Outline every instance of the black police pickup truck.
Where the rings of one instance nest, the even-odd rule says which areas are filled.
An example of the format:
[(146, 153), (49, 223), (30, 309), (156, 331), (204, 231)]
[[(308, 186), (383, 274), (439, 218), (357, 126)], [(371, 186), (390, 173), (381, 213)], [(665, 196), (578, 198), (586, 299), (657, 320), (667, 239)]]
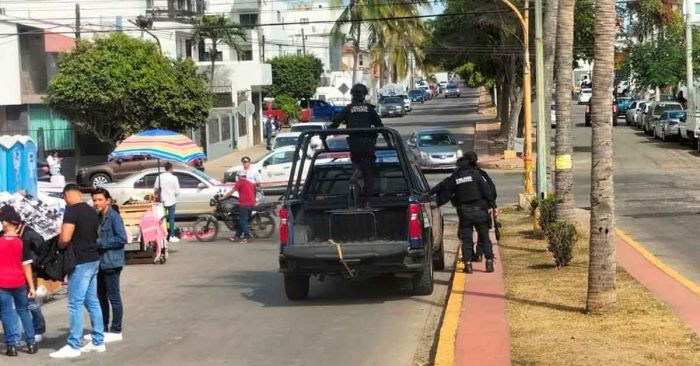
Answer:
[[(354, 278), (389, 274), (412, 279), (413, 293), (417, 295), (427, 295), (433, 292), (433, 269), (444, 269), (443, 232), (443, 218), (435, 198), (429, 194), (429, 185), (418, 167), (408, 159), (401, 137), (397, 131), (387, 128), (361, 130), (357, 129), (319, 130), (304, 132), (300, 137), (281, 211), (279, 269), (283, 273), (286, 296), (292, 300), (300, 300), (308, 297), (310, 277), (332, 275)], [(337, 143), (353, 133), (377, 133), (374, 194), (367, 208), (357, 208), (361, 177), (352, 166), (347, 145)], [(304, 154), (313, 136), (319, 136), (324, 143), (313, 155)], [(312, 159), (310, 165), (305, 159)]]

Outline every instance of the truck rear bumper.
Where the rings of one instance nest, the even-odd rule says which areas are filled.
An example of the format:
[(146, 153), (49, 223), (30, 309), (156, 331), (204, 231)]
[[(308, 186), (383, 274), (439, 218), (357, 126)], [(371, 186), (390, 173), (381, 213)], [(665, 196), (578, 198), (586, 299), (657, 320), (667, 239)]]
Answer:
[[(370, 244), (351, 244), (341, 245), (344, 259), (348, 266), (359, 274), (364, 275), (376, 275), (388, 273), (407, 272), (421, 272), (425, 264), (424, 258), (425, 254), (425, 249), (410, 249), (406, 242), (383, 242)], [(335, 245), (328, 244), (307, 245), (284, 247), (279, 257), (280, 272), (298, 275), (335, 274), (342, 274), (346, 272), (345, 268), (341, 262)]]

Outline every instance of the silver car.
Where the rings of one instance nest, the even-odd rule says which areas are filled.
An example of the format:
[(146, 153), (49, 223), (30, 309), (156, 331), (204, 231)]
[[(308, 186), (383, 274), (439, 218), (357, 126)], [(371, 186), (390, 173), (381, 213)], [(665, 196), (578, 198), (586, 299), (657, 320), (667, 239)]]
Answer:
[(655, 138), (659, 138), (663, 141), (667, 141), (672, 138), (679, 138), (679, 127), (680, 123), (685, 121), (687, 116), (687, 112), (676, 110), (674, 111), (667, 111), (663, 113), (655, 125), (653, 133)]
[(645, 102), (643, 101), (632, 101), (629, 106), (625, 113), (625, 120), (627, 125), (633, 125), (635, 124), (636, 116), (639, 111), (641, 107)]
[(677, 102), (654, 102), (649, 110), (645, 115), (644, 122), (642, 128), (646, 134), (652, 135), (661, 116), (664, 112), (668, 111), (683, 110), (683, 106)]
[(444, 129), (427, 129), (414, 132), (410, 137), (407, 142), (409, 154), (416, 162), (422, 170), (443, 170), (455, 168), (457, 159), (463, 156), (462, 141), (457, 141), (449, 131)]
[[(174, 168), (173, 173), (178, 179), (180, 186), (180, 194), (177, 198), (176, 217), (191, 217), (214, 211), (209, 202), (217, 193), (225, 193), (232, 188), (232, 184), (224, 184), (196, 169), (184, 169)], [(141, 201), (145, 197), (153, 194), (156, 179), (164, 169), (150, 168), (130, 175), (121, 181), (100, 185), (109, 191), (115, 203), (121, 205), (129, 201)]]

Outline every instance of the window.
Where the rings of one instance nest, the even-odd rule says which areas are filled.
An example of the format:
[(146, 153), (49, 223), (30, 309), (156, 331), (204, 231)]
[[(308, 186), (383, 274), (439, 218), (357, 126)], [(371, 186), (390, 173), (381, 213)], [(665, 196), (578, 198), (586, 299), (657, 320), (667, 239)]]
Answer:
[(154, 188), (156, 180), (156, 179), (158, 175), (157, 173), (154, 173), (146, 175), (138, 180), (134, 183), (134, 188), (139, 189), (150, 189)]
[(300, 18), (300, 19), (299, 23), (302, 24), (307, 24), (309, 23), (309, 19), (307, 18)]
[(364, 62), (363, 57), (363, 55), (359, 55), (359, 66), (363, 66)]
[(258, 14), (240, 14), (239, 17), (239, 24), (244, 27), (248, 28), (252, 28), (256, 25), (258, 24)]
[(278, 23), (282, 23), (282, 20), (281, 13), (278, 9), (277, 14), (277, 21)]
[(180, 187), (184, 189), (187, 188), (191, 189), (194, 188), (196, 189), (200, 183), (202, 183), (199, 179), (189, 174), (177, 172), (173, 174), (178, 178), (178, 179)]
[(695, 14), (698, 15), (700, 14), (700, 3), (697, 3), (696, 1), (695, 6)]
[(208, 130), (209, 144), (219, 143), (220, 139), (219, 128), (219, 123), (218, 119), (211, 119), (207, 121)]
[(242, 61), (253, 60), (253, 55), (252, 50), (243, 50), (241, 54), (239, 56), (239, 61)]
[(229, 116), (225, 116), (221, 118), (221, 137), (222, 141), (227, 141), (231, 139), (231, 117)]
[(286, 152), (281, 152), (273, 155), (267, 160), (267, 164), (265, 165), (274, 165), (288, 163), (292, 162), (293, 155), (294, 151), (288, 151)]

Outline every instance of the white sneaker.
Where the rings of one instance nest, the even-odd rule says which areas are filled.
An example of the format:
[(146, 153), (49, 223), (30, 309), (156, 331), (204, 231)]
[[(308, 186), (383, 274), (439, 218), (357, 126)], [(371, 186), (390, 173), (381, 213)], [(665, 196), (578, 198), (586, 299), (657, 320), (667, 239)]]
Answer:
[(172, 243), (176, 243), (180, 241), (180, 239), (174, 236), (172, 236), (168, 241)]
[(71, 347), (68, 344), (57, 351), (49, 354), (49, 358), (60, 359), (75, 358), (80, 356), (81, 355), (81, 351), (80, 350), (76, 350)]
[(93, 344), (92, 342), (91, 342), (81, 348), (81, 352), (87, 352), (85, 353), (92, 352), (96, 352), (100, 353), (106, 351), (106, 346), (103, 344), (98, 346)]
[(43, 335), (39, 334), (36, 334), (35, 337), (35, 342), (38, 343), (42, 341), (43, 339)]
[(122, 333), (105, 332), (104, 335), (104, 343), (109, 343), (122, 341), (123, 339)]

